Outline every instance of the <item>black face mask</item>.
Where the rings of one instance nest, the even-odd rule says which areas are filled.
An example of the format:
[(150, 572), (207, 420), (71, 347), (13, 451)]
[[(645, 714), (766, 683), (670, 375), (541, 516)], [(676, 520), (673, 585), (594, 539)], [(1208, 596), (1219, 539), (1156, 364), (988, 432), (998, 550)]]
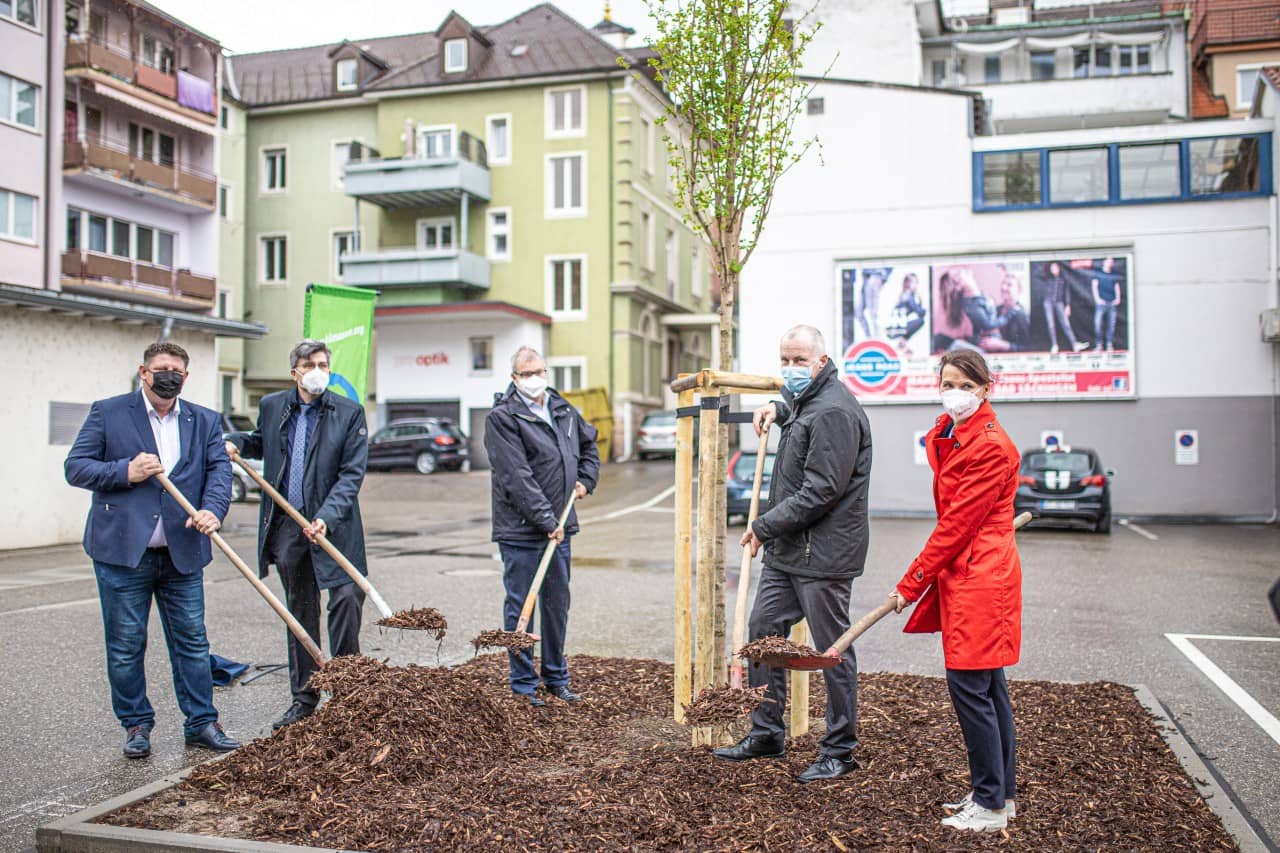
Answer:
[(175, 370), (152, 371), (152, 381), (151, 390), (159, 397), (166, 400), (176, 398), (182, 389), (185, 379), (184, 375), (180, 372)]

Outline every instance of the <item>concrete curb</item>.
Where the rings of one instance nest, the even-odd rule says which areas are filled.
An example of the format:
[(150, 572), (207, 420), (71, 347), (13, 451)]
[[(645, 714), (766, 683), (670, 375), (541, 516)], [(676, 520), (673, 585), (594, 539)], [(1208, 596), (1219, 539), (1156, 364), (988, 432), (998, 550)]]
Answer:
[(1149, 688), (1145, 684), (1131, 685), (1137, 699), (1151, 715), (1159, 732), (1195, 785), (1198, 792), (1218, 817), (1243, 853), (1266, 853), (1269, 849), (1213, 773), (1205, 764), (1179, 727), (1172, 721), (1172, 716)]
[(341, 853), (334, 849), (237, 839), (222, 838), (192, 834), (114, 826), (94, 823), (97, 818), (154, 795), (182, 781), (195, 768), (189, 768), (40, 827), (36, 834), (36, 850), (40, 853), (134, 853), (139, 850), (148, 853)]

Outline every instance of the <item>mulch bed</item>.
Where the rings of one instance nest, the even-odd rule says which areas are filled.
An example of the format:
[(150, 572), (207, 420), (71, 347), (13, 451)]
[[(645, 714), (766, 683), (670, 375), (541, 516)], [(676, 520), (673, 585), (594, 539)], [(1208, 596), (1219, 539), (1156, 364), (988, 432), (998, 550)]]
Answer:
[(412, 608), (407, 610), (394, 613), (390, 616), (378, 620), (375, 624), (385, 627), (407, 630), (420, 630), (434, 633), (437, 641), (443, 640), (447, 630), (447, 621), (441, 613), (434, 608)]
[(537, 641), (534, 636), (526, 632), (520, 631), (490, 630), (481, 633), (471, 641), (474, 648), (478, 651), (483, 648), (506, 648), (513, 652), (520, 652), (531, 648), (536, 645)]
[(767, 688), (767, 684), (756, 688), (736, 688), (730, 687), (704, 688), (692, 703), (683, 706), (687, 725), (701, 727), (727, 724), (755, 710), (763, 701), (774, 702), (773, 698), (765, 700), (763, 695)]
[[(572, 705), (550, 698), (542, 711), (512, 700), (506, 684), (506, 655), (487, 655), (453, 668), (393, 667), (365, 658), (334, 659), (318, 677), (335, 698), (311, 717), (246, 746), (224, 760), (202, 765), (181, 785), (102, 819), (113, 824), (363, 850), (724, 850), (985, 849), (993, 846), (1024, 850), (1231, 850), (1234, 845), (1130, 691), (1121, 685), (1011, 682), (1019, 749), (1018, 816), (1003, 835), (961, 835), (939, 826), (940, 804), (968, 789), (964, 746), (942, 679), (871, 672), (860, 677), (859, 771), (838, 781), (801, 786), (792, 779), (815, 758), (817, 732), (791, 741), (786, 758), (736, 764), (714, 760), (706, 749), (689, 749), (689, 731), (671, 720), (671, 665), (653, 661), (579, 656), (569, 659), (575, 686), (587, 699)], [(811, 712), (822, 714), (822, 678), (811, 680)]]

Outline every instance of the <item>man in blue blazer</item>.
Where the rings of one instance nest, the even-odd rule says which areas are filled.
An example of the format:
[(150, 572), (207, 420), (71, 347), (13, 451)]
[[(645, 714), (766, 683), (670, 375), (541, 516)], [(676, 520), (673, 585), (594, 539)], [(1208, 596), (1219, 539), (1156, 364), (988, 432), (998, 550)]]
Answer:
[[(208, 409), (179, 399), (190, 359), (185, 350), (172, 342), (157, 342), (144, 351), (140, 391), (94, 402), (64, 464), (68, 484), (94, 491), (82, 544), (93, 561), (101, 600), (113, 710), (126, 731), (125, 756), (136, 759), (150, 754), (150, 735), (155, 715), (146, 693), (144, 660), (151, 601), (154, 596), (164, 629), (178, 702), (185, 716), (184, 734), (187, 745), (228, 752), (241, 746), (224, 733), (212, 701), (212, 676), (205, 625), (202, 568), (212, 560), (208, 535), (218, 530), (230, 504), (231, 469), (222, 441), (220, 415)], [(162, 471), (199, 511), (193, 520), (153, 478)]]

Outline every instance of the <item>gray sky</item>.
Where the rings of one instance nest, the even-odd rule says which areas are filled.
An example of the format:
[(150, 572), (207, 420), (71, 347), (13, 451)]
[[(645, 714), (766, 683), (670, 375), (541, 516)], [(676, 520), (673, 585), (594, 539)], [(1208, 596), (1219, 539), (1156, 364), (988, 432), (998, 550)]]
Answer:
[[(454, 7), (476, 26), (501, 22), (536, 4), (537, 0), (352, 0), (150, 0), (154, 5), (219, 41), (231, 52), (243, 53), (337, 42), (344, 38), (359, 39), (435, 30)], [(652, 32), (644, 0), (612, 0), (613, 21), (637, 29), (637, 39)], [(604, 0), (553, 0), (560, 8), (590, 27), (603, 17)]]

